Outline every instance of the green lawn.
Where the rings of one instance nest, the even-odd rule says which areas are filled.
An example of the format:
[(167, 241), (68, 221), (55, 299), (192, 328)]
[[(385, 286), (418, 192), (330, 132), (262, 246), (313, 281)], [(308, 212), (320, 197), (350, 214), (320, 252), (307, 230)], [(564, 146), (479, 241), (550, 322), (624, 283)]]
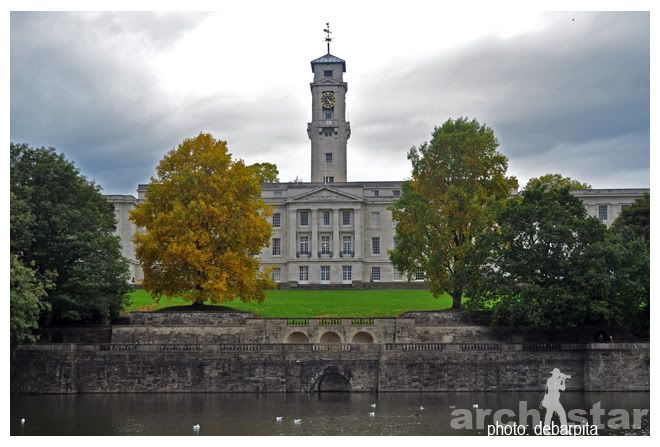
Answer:
[[(439, 310), (451, 308), (451, 297), (446, 294), (436, 299), (428, 290), (404, 290), (400, 289), (388, 290), (266, 290), (267, 299), (262, 303), (244, 303), (238, 300), (222, 304), (237, 310), (252, 312), (260, 317), (277, 317), (281, 318), (298, 317), (393, 317), (408, 311), (419, 310)], [(157, 310), (168, 307), (189, 305), (190, 303), (179, 297), (162, 298), (158, 303), (144, 289), (137, 289), (130, 293), (131, 303), (127, 309), (128, 312)]]

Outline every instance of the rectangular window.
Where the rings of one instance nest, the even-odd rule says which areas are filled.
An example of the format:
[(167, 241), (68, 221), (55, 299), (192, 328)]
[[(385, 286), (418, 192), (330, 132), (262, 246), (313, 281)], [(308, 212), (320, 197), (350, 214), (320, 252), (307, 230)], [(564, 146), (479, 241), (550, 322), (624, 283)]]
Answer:
[(381, 278), (380, 273), (380, 267), (372, 267), (371, 270), (371, 280), (374, 281), (380, 281)]
[(327, 211), (323, 211), (322, 216), (322, 221), (324, 226), (328, 226), (330, 225), (330, 221), (331, 215), (330, 211), (326, 210)]
[(271, 276), (273, 281), (278, 282), (281, 280), (281, 270), (278, 266), (278, 268), (273, 268)]
[(393, 196), (395, 197), (399, 197), (400, 195), (400, 190), (393, 190)]
[(333, 71), (331, 70), (324, 70), (324, 77), (332, 77), (333, 73)]
[(320, 278), (322, 282), (329, 282), (330, 280), (330, 266), (321, 266), (321, 268), (320, 272), (321, 278)]
[(281, 198), (283, 195), (282, 191), (275, 191), (274, 193), (274, 197), (279, 198)]
[(324, 176), (324, 183), (334, 183), (334, 176)]
[(393, 277), (394, 281), (402, 281), (403, 277), (402, 278), (402, 273), (395, 268), (393, 271)]
[(350, 225), (351, 223), (351, 215), (350, 210), (343, 210), (342, 213), (342, 224), (345, 225)]
[(599, 205), (598, 208), (598, 215), (600, 220), (607, 220), (608, 218), (608, 206), (606, 205)]
[(329, 255), (331, 250), (330, 251), (331, 244), (329, 235), (322, 235), (321, 238), (321, 254), (324, 255)]
[(281, 242), (280, 238), (273, 238), (272, 241), (272, 255), (281, 255)]
[(378, 237), (373, 237), (371, 238), (372, 246), (372, 254), (375, 255), (380, 255), (380, 238)]
[(331, 120), (332, 118), (332, 112), (325, 112), (325, 119), (327, 120)]
[(336, 134), (335, 129), (332, 127), (324, 127), (320, 132), (321, 134), (322, 132), (324, 136), (332, 136)]
[(309, 237), (307, 236), (300, 236), (299, 245), (299, 251), (301, 255), (305, 255), (309, 254)]
[(281, 214), (279, 213), (273, 213), (272, 218), (272, 226), (276, 228), (279, 228), (281, 224)]
[(299, 266), (299, 281), (305, 281), (305, 282), (309, 280), (309, 267), (307, 266)]
[(346, 235), (342, 237), (342, 253), (345, 254), (351, 254), (352, 252), (352, 238), (350, 235)]
[(309, 224), (309, 214), (307, 210), (301, 210), (300, 213), (300, 225), (303, 226), (308, 226)]
[(342, 266), (342, 281), (347, 282), (353, 281), (352, 280), (352, 266)]
[(326, 163), (333, 163), (333, 154), (331, 153), (325, 153), (325, 159)]
[(371, 212), (370, 215), (370, 223), (371, 227), (376, 228), (380, 227), (380, 212)]
[(374, 190), (374, 195), (375, 197), (379, 197), (379, 190)]
[(418, 281), (423, 281), (425, 277), (424, 272), (420, 270), (419, 270), (415, 272), (415, 280)]

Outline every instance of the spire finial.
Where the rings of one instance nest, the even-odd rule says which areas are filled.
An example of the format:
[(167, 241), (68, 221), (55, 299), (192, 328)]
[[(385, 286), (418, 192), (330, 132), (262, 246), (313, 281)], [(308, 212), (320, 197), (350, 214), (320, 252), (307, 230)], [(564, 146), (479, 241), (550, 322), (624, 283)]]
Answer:
[(332, 40), (331, 36), (330, 38), (331, 30), (330, 32), (329, 22), (326, 22), (326, 28), (323, 30), (326, 34), (325, 42), (327, 43), (327, 53), (330, 54), (330, 43)]

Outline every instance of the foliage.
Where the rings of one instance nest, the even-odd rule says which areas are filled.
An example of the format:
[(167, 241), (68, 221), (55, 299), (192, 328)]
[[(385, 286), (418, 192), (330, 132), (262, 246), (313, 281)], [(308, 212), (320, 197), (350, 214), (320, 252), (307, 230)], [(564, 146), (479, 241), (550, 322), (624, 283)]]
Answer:
[(477, 243), (478, 247), (471, 265), (476, 266), (471, 273), (477, 279), (466, 292), (470, 297), (466, 307), (471, 310), (491, 309), (494, 323), (538, 327), (551, 332), (578, 325), (588, 321), (614, 325), (624, 325), (634, 320), (643, 306), (648, 305), (648, 257), (644, 250), (636, 254), (642, 244), (622, 237), (608, 230), (598, 219), (588, 216), (582, 202), (571, 194), (568, 187), (548, 189), (541, 184), (527, 189), (520, 195), (510, 199), (508, 205), (498, 216), (496, 231), (482, 234)]
[(38, 328), (38, 322), (41, 312), (50, 308), (49, 304), (43, 300), (47, 293), (47, 289), (53, 285), (48, 281), (40, 280), (34, 270), (23, 265), (17, 255), (11, 255), (10, 262), (10, 343), (12, 349), (21, 344), (34, 343), (37, 339), (33, 331)]
[(561, 174), (546, 174), (537, 178), (531, 178), (525, 187), (525, 189), (532, 189), (542, 187), (549, 189), (556, 188), (568, 188), (571, 190), (578, 190), (591, 189), (591, 185), (579, 181), (571, 178), (560, 175)]
[(51, 306), (49, 316), (56, 320), (85, 320), (96, 321), (117, 315), (124, 303), (128, 276), (128, 263), (122, 256), (119, 238), (114, 234), (115, 220), (113, 205), (100, 193), (100, 188), (80, 174), (75, 165), (53, 149), (40, 148), (11, 144), (10, 148), (11, 156), (11, 252), (19, 257), (25, 265), (33, 265), (39, 276), (51, 278), (54, 286), (49, 289), (46, 299)]
[(638, 199), (631, 205), (622, 209), (621, 213), (613, 223), (612, 228), (622, 233), (629, 231), (636, 237), (640, 238), (646, 242), (647, 246), (650, 246), (650, 197), (647, 193), (643, 198)]
[[(421, 311), (450, 309), (452, 302), (451, 297), (445, 294), (435, 299), (429, 290), (419, 289), (316, 290), (270, 289), (265, 291), (267, 298), (262, 302), (244, 302), (238, 299), (222, 304), (234, 310), (252, 312), (259, 317), (270, 318), (354, 317), (395, 317), (409, 311)], [(149, 293), (142, 289), (136, 289), (131, 294), (131, 304), (128, 311), (152, 311), (164, 308), (188, 305), (186, 300), (180, 296), (162, 297), (156, 301)], [(209, 300), (204, 304), (213, 304)]]
[(390, 252), (391, 259), (396, 268), (412, 277), (418, 269), (424, 272), (426, 281), (435, 296), (447, 292), (453, 296), (453, 308), (460, 307), (464, 287), (471, 279), (466, 273), (466, 264), (474, 248), (474, 239), (479, 233), (492, 226), (497, 209), (502, 206), (508, 196), (517, 186), (516, 178), (506, 177), (507, 158), (497, 151), (498, 143), (492, 129), (480, 124), (475, 120), (469, 121), (464, 117), (455, 120), (449, 119), (440, 127), (435, 128), (431, 141), (409, 151), (408, 157), (412, 164), (412, 180), (403, 183), (400, 199), (391, 207), (393, 218), (397, 223), (396, 231), (397, 241), (396, 248)]
[(262, 183), (263, 182), (268, 182), (275, 183), (279, 182), (279, 177), (278, 179), (279, 172), (276, 165), (272, 163), (265, 162), (261, 163), (256, 163), (250, 166), (256, 169)]
[(144, 269), (144, 287), (157, 297), (165, 295), (182, 295), (192, 302), (202, 302), (209, 299), (215, 302), (223, 302), (237, 298), (261, 301), (264, 297), (263, 289), (271, 285), (268, 272), (258, 272), (259, 265), (258, 256), (262, 248), (268, 244), (272, 229), (266, 218), (271, 212), (261, 197), (260, 174), (241, 160), (232, 160), (225, 141), (216, 140), (209, 134), (201, 134), (195, 138), (186, 140), (164, 157), (158, 165), (156, 177), (152, 178), (147, 190), (146, 199), (131, 212), (130, 220), (147, 231), (135, 235), (136, 254)]

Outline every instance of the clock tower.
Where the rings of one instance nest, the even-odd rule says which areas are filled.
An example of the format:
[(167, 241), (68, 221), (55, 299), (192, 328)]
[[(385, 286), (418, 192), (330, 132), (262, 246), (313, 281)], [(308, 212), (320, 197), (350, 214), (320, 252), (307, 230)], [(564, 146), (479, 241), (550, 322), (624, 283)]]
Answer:
[(326, 26), (328, 53), (310, 62), (314, 78), (310, 85), (312, 100), (312, 119), (306, 129), (311, 142), (311, 182), (326, 183), (347, 182), (347, 141), (350, 136), (350, 123), (346, 121), (346, 105), (345, 100), (347, 89), (347, 83), (343, 81), (343, 74), (346, 70), (346, 62), (330, 53), (330, 31)]

